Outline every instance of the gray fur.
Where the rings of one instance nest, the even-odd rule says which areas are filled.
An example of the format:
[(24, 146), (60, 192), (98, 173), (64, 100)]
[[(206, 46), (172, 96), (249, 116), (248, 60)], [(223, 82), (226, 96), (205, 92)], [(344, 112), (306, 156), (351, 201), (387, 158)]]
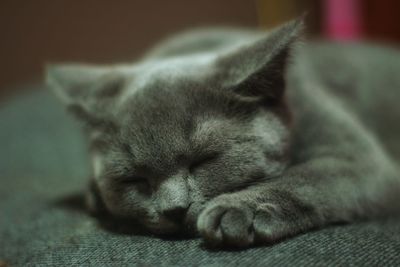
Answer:
[[(88, 202), (91, 209), (103, 209), (113, 216), (134, 218), (155, 233), (174, 233), (183, 229), (198, 234), (210, 244), (245, 247), (254, 244), (266, 244), (318, 227), (337, 222), (344, 222), (384, 215), (397, 208), (400, 185), (398, 166), (394, 159), (400, 154), (397, 138), (400, 130), (382, 123), (384, 118), (395, 121), (392, 117), (396, 111), (385, 113), (368, 110), (368, 105), (383, 107), (379, 95), (390, 94), (400, 98), (400, 83), (386, 72), (382, 76), (371, 77), (367, 64), (374, 64), (373, 54), (369, 63), (360, 50), (356, 48), (339, 57), (332, 56), (341, 49), (310, 44), (298, 45), (302, 30), (302, 22), (298, 20), (287, 23), (268, 34), (241, 30), (220, 30), (195, 32), (172, 38), (154, 49), (142, 60), (135, 64), (104, 66), (67, 65), (49, 67), (48, 81), (70, 109), (85, 123), (93, 162), (93, 177)], [(390, 66), (400, 71), (400, 64)], [(398, 53), (393, 52), (393, 57), (400, 59)], [(358, 60), (365, 62), (351, 67)], [(378, 86), (385, 85), (385, 94)], [(329, 61), (327, 52), (333, 53)]]

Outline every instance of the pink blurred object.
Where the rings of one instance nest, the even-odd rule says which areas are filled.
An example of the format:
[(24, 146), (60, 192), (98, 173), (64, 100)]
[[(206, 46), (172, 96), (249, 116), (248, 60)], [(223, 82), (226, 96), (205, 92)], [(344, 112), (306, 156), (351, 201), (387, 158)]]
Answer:
[(360, 39), (362, 35), (362, 27), (361, 0), (324, 0), (324, 10), (325, 16), (324, 27), (324, 31), (327, 38), (337, 40), (344, 41), (348, 41)]

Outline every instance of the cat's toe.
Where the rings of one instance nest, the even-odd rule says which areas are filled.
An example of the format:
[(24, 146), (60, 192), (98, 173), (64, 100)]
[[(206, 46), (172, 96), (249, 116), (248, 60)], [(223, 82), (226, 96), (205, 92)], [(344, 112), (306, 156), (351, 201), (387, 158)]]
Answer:
[(226, 211), (224, 215), (221, 220), (220, 227), (224, 238), (224, 242), (229, 245), (238, 246), (242, 247), (247, 246), (253, 243), (254, 239), (254, 235), (252, 229), (252, 223), (253, 215), (250, 209), (247, 208), (243, 209), (238, 208), (234, 208)]
[(283, 238), (288, 230), (288, 224), (286, 221), (282, 220), (275, 216), (271, 212), (263, 210), (258, 210), (254, 218), (253, 224), (253, 228), (255, 235), (255, 243), (272, 243), (277, 241)]
[(200, 215), (197, 223), (197, 227), (198, 231), (203, 238), (209, 242), (213, 244), (218, 244), (222, 242), (222, 232), (219, 226), (221, 219), (225, 212), (225, 208), (220, 206), (216, 206), (212, 208), (206, 208)]
[(199, 217), (198, 224), (198, 231), (208, 244), (215, 245), (224, 245), (240, 247), (248, 246), (253, 243), (254, 237), (252, 229), (253, 212), (248, 206), (240, 206), (220, 205), (216, 204), (206, 208)]

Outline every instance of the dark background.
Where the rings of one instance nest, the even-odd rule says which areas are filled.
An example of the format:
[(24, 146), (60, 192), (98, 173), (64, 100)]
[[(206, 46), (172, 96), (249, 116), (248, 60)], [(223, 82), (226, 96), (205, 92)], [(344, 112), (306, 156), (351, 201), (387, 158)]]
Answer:
[[(323, 1), (313, 0), (217, 0), (184, 0), (150, 1), (118, 0), (119, 1), (93, 0), (74, 1), (70, 0), (0, 0), (0, 98), (10, 94), (19, 84), (42, 80), (45, 63), (65, 61), (79, 61), (95, 63), (106, 63), (133, 60), (156, 42), (174, 32), (185, 29), (202, 26), (226, 25), (269, 28), (309, 10), (309, 31), (311, 36), (318, 37), (323, 36), (324, 18)], [(363, 0), (362, 5), (363, 33), (365, 38), (395, 44), (400, 42), (400, 1), (392, 0)]]

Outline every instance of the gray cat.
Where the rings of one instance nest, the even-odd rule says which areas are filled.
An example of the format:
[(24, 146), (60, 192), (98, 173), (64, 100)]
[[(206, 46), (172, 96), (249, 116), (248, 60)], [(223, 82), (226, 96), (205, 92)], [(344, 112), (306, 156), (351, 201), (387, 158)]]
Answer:
[(398, 116), (400, 108), (390, 104), (400, 100), (400, 54), (389, 49), (381, 52), (379, 48), (349, 45), (346, 49), (327, 44), (298, 44), (303, 30), (302, 20), (294, 20), (268, 33), (239, 30), (205, 30), (184, 34), (166, 41), (137, 63), (105, 66), (94, 66), (73, 64), (48, 67), (48, 82), (68, 107), (86, 126), (93, 166), (93, 178), (88, 203), (90, 210), (103, 209), (116, 218), (133, 218), (154, 233), (171, 234), (180, 231), (198, 234), (210, 245), (245, 247), (256, 244), (268, 244), (296, 234), (337, 222), (348, 222), (392, 213), (399, 208), (400, 178), (397, 162), (400, 157)]

